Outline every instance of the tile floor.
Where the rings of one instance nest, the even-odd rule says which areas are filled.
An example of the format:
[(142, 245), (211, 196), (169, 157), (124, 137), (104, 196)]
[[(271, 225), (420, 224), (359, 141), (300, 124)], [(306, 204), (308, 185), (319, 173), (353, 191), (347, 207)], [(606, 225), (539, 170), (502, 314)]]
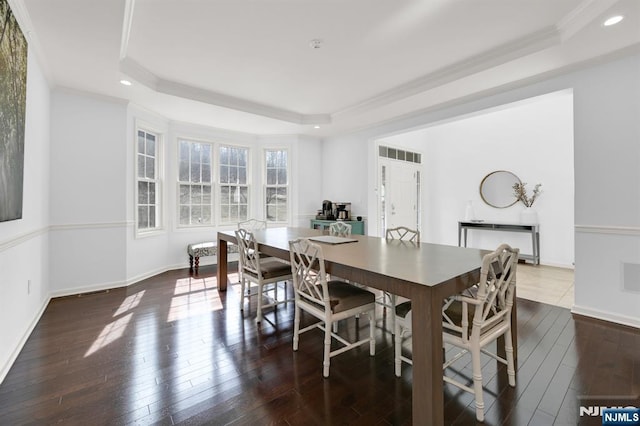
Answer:
[(572, 269), (555, 267), (543, 265), (533, 265), (528, 263), (524, 264), (518, 264), (517, 275), (517, 297), (571, 309), (574, 302), (574, 270)]

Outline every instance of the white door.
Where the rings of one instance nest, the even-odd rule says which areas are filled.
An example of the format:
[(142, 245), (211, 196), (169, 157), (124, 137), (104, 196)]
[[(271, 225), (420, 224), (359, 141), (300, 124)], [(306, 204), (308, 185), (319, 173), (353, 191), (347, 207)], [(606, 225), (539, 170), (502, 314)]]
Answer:
[(391, 161), (388, 160), (380, 162), (381, 194), (382, 210), (382, 236), (387, 229), (403, 226), (413, 229), (419, 229), (419, 208), (420, 170), (415, 164), (399, 161)]

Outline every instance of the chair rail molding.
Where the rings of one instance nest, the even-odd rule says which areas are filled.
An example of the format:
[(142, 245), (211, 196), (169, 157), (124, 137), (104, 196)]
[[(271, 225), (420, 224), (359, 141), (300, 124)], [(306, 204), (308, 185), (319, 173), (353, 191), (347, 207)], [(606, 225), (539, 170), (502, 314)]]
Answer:
[(50, 227), (44, 227), (20, 234), (14, 237), (8, 239), (4, 241), (0, 241), (0, 253), (14, 247), (24, 243), (34, 238), (38, 237), (47, 233), (50, 231)]
[(640, 227), (620, 226), (596, 225), (575, 225), (575, 231), (582, 233), (609, 234), (632, 236), (640, 236)]

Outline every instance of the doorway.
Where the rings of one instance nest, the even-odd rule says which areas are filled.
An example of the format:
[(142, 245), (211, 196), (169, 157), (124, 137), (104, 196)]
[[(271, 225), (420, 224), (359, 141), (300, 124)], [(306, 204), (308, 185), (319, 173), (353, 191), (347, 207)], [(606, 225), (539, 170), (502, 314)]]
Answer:
[(385, 235), (387, 229), (403, 226), (413, 229), (420, 230), (421, 209), (420, 200), (421, 184), (421, 154), (396, 148), (380, 145), (378, 150), (380, 154), (378, 158), (378, 176), (380, 192), (378, 192), (379, 218), (378, 228), (381, 235)]

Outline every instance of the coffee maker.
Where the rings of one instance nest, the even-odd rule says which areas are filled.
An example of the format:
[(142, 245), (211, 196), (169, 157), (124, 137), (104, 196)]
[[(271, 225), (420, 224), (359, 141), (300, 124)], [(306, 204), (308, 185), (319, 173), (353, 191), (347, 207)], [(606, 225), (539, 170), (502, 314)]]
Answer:
[(335, 216), (337, 220), (342, 220), (347, 221), (351, 220), (350, 213), (351, 207), (351, 203), (341, 202), (337, 202), (339, 203), (335, 203), (336, 207), (336, 211)]
[(322, 216), (327, 220), (335, 220), (335, 217), (333, 207), (333, 203), (329, 200), (324, 200), (322, 204), (322, 212), (321, 216)]

